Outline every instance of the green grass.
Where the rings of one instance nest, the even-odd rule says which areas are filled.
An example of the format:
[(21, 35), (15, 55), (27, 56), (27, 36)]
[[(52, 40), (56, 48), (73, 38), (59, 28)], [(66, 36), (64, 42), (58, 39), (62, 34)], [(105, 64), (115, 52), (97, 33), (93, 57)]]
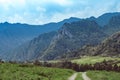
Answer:
[(74, 80), (83, 80), (82, 75), (82, 73), (80, 71), (77, 75), (76, 79)]
[(26, 67), (22, 67), (18, 64), (3, 63), (1, 64), (0, 65), (0, 80), (67, 80), (67, 78), (71, 76), (74, 72), (73, 70), (66, 69), (50, 68), (36, 66), (30, 65)]
[(120, 80), (120, 73), (116, 72), (112, 72), (102, 71), (88, 71), (87, 74), (91, 79), (92, 80)]
[(83, 57), (80, 59), (76, 59), (72, 60), (73, 63), (82, 64), (87, 64), (85, 63), (89, 64), (93, 64), (97, 62), (101, 62), (105, 60), (107, 61), (110, 60), (114, 60), (118, 61), (119, 60), (120, 62), (120, 58), (105, 57), (95, 56), (88, 57), (90, 56), (85, 56), (87, 57)]

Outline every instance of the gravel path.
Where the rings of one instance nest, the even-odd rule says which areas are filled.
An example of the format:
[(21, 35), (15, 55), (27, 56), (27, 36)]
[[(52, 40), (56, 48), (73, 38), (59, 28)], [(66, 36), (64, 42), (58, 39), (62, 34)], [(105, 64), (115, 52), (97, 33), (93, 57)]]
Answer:
[(82, 75), (83, 79), (86, 80), (91, 80), (86, 74), (86, 72), (83, 72)]
[(69, 76), (68, 80), (75, 80), (76, 76), (77, 78), (77, 73), (75, 73), (70, 77)]

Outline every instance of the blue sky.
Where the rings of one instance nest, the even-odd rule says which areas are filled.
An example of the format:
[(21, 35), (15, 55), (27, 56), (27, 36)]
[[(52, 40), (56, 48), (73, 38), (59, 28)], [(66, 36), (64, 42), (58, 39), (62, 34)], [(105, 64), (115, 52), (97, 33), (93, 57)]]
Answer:
[(104, 13), (113, 12), (120, 12), (120, 1), (118, 0), (0, 0), (0, 22), (7, 22), (5, 21), (12, 23), (19, 23), (36, 24), (43, 24), (51, 22), (57, 22), (62, 20), (66, 18), (73, 17), (85, 18), (88, 17), (93, 16), (97, 17)]

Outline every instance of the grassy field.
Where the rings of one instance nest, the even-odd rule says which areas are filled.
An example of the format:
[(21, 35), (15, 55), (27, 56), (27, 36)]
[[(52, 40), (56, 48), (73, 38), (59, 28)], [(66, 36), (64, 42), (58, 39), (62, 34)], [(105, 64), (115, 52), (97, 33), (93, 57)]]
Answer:
[(97, 62), (101, 62), (105, 60), (108, 61), (109, 60), (113, 60), (120, 61), (120, 58), (105, 57), (95, 56), (88, 57), (90, 56), (85, 56), (87, 57), (83, 57), (80, 59), (76, 59), (72, 60), (73, 63), (84, 64), (88, 63), (89, 64), (93, 64)]
[(82, 73), (80, 71), (77, 75), (76, 79), (74, 80), (83, 80), (82, 75)]
[(87, 74), (91, 79), (92, 80), (120, 80), (120, 73), (114, 72), (100, 71), (88, 71)]
[(31, 65), (27, 66), (24, 66), (24, 67), (18, 64), (3, 63), (1, 64), (0, 62), (0, 80), (67, 80), (67, 78), (71, 76), (74, 72), (73, 70), (65, 69), (52, 68), (48, 68), (36, 66)]

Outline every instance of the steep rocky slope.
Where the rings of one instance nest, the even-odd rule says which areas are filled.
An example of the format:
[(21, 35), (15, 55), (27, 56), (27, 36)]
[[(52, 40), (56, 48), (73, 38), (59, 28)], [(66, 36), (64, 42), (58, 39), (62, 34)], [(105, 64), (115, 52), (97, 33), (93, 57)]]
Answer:
[[(102, 51), (103, 51), (102, 48), (104, 48), (104, 46), (101, 48), (99, 47), (104, 44), (100, 42), (102, 42), (102, 41), (110, 36), (114, 33), (118, 31), (120, 31), (120, 15), (119, 13), (115, 13), (109, 14), (108, 13), (96, 18), (93, 17), (85, 19), (81, 19), (78, 21), (72, 22), (71, 20), (68, 22), (62, 25), (62, 26), (58, 31), (54, 32), (52, 32), (40, 35), (41, 36), (37, 37), (29, 42), (23, 44), (7, 54), (8, 55), (4, 58), (10, 60), (17, 60), (21, 61), (26, 60), (33, 60), (37, 59), (48, 60), (61, 58), (61, 56), (64, 57), (77, 57), (83, 55), (99, 55), (103, 53), (108, 54), (109, 56), (109, 54), (104, 52), (100, 52), (99, 49)], [(102, 24), (101, 22), (101, 26), (99, 20), (103, 20), (102, 23), (105, 19), (105, 22)], [(74, 18), (70, 18), (73, 20), (74, 20)], [(66, 18), (65, 22), (67, 20)]]
[(76, 57), (77, 58), (81, 56), (87, 55), (88, 56), (98, 56), (96, 55), (103, 56), (108, 56), (115, 57), (113, 56), (118, 57), (120, 57), (120, 32), (118, 32), (114, 34), (110, 37), (106, 39), (100, 44), (96, 46), (88, 45), (84, 46), (81, 48), (75, 51), (62, 55), (61, 58), (75, 58)]
[(69, 22), (67, 23), (75, 21), (79, 21), (81, 19), (72, 17), (68, 19), (66, 19), (57, 23), (50, 23), (42, 25), (32, 25), (24, 24), (16, 23), (12, 24), (7, 22), (3, 23), (0, 23), (0, 55), (2, 57), (1, 55), (6, 55), (6, 52), (10, 52), (8, 51), (12, 50), (17, 47), (24, 43), (29, 42), (27, 41), (31, 40), (36, 37), (40, 35), (41, 34), (53, 31), (57, 31), (65, 22)]
[(53, 59), (57, 58), (61, 55), (65, 53), (71, 52), (78, 49), (79, 48), (85, 45), (89, 44), (96, 45), (100, 43), (107, 35), (104, 34), (97, 23), (93, 21), (85, 20), (80, 20), (82, 21), (72, 23), (70, 24), (67, 23), (63, 25), (63, 26), (58, 32), (51, 43), (47, 49), (43, 54), (45, 54), (41, 57), (39, 58), (42, 59)]

